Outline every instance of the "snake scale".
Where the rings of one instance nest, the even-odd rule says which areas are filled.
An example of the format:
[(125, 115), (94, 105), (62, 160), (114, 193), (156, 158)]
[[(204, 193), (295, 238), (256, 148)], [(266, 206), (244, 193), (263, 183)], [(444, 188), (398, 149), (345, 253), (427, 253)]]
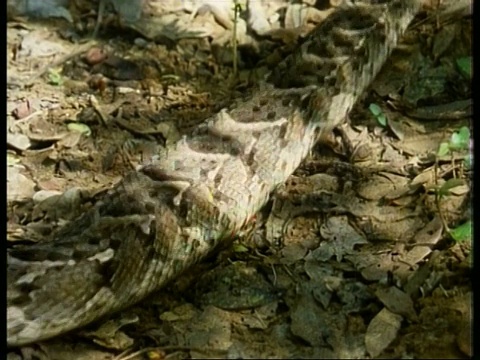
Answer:
[(358, 98), (374, 78), (419, 8), (418, 0), (380, 0), (373, 3), (347, 6), (335, 12), (310, 33), (299, 47), (273, 70), (266, 84), (247, 98), (207, 120), (192, 135), (165, 149), (136, 171), (128, 175), (86, 213), (60, 228), (48, 242), (13, 247), (7, 251), (7, 342), (9, 346), (19, 346), (53, 337), (83, 326), (138, 302), (179, 275), (241, 229), (267, 201), (272, 191), (289, 177), (311, 150), (320, 133), (330, 130), (345, 118)]

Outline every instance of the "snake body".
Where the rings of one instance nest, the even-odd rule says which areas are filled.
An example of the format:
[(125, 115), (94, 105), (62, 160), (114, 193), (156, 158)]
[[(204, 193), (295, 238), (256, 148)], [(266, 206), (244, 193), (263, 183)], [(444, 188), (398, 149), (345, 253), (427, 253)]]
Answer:
[(271, 192), (291, 175), (311, 150), (319, 134), (332, 128), (346, 116), (360, 95), (374, 78), (419, 8), (416, 0), (383, 0), (380, 4), (360, 5), (339, 10), (312, 31), (302, 44), (271, 73), (268, 85), (209, 119), (192, 135), (165, 149), (137, 171), (129, 174), (85, 214), (61, 228), (50, 241), (28, 246), (19, 246), (9, 249), (7, 255), (7, 341), (9, 346), (18, 346), (50, 338), (86, 325), (106, 315), (116, 312), (142, 300), (213, 251), (217, 245), (237, 233), (267, 201)]

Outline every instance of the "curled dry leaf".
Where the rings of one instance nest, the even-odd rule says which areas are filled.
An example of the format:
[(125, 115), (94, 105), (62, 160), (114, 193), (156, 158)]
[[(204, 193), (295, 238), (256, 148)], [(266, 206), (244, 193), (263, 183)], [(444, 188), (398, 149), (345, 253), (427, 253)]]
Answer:
[(135, 323), (137, 323), (139, 319), (136, 315), (126, 315), (119, 318), (113, 319), (102, 324), (99, 328), (94, 331), (86, 332), (84, 334), (87, 338), (92, 338), (95, 343), (105, 348), (117, 350), (125, 350), (134, 344), (134, 340), (121, 331), (120, 330), (123, 326)]
[(394, 313), (385, 308), (383, 308), (372, 320), (369, 325), (365, 337), (366, 348), (371, 357), (375, 358), (383, 352), (396, 337), (401, 326), (402, 316)]
[(11, 134), (13, 133), (7, 133), (7, 145), (15, 149), (23, 151), (28, 149), (31, 147), (31, 143), (29, 137), (23, 134), (19, 133)]
[(413, 320), (417, 318), (413, 305), (413, 302), (409, 295), (404, 292), (396, 287), (393, 286), (386, 289), (380, 288), (375, 293), (378, 298), (388, 309), (394, 313), (404, 316), (411, 320)]
[(7, 168), (7, 201), (20, 201), (30, 199), (34, 192), (35, 183), (25, 175), (21, 173), (21, 167), (14, 166)]

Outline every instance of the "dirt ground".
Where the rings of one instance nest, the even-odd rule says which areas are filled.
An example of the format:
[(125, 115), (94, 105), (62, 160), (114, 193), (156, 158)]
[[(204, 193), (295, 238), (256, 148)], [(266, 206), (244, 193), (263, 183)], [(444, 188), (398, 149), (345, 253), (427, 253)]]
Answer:
[[(7, 359), (124, 359), (251, 358), (467, 358), (472, 355), (472, 273), (471, 236), (462, 241), (453, 240), (445, 228), (456, 229), (471, 218), (471, 174), (467, 162), (469, 147), (439, 155), (440, 143), (451, 143), (464, 127), (471, 128), (471, 77), (462, 70), (460, 59), (471, 57), (471, 18), (456, 17), (438, 21), (427, 13), (416, 20), (374, 83), (351, 114), (347, 125), (337, 129), (327, 145), (322, 143), (271, 199), (254, 224), (224, 249), (158, 293), (134, 307), (66, 336), (8, 352)], [(256, 49), (239, 47), (239, 74), (233, 74), (231, 48), (215, 46), (215, 36), (153, 41), (136, 30), (107, 19), (94, 40), (88, 38), (95, 24), (95, 11), (80, 17), (75, 27), (63, 20), (12, 18), (7, 24), (7, 77), (8, 246), (45, 240), (54, 229), (79, 215), (120, 179), (155, 154), (158, 147), (174, 142), (209, 116), (232, 104), (234, 99), (252, 92), (261, 77), (300, 41), (298, 34), (258, 38)]]

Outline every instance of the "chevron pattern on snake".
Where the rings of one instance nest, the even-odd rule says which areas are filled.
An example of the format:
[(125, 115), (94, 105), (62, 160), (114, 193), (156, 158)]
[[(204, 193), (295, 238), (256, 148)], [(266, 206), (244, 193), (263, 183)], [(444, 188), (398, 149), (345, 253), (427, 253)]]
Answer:
[(378, 72), (418, 9), (418, 2), (413, 0), (385, 0), (373, 5), (361, 5), (340, 10), (320, 24), (291, 55), (270, 74), (269, 82), (248, 98), (239, 100), (229, 109), (225, 109), (205, 122), (190, 136), (163, 150), (137, 171), (129, 174), (85, 214), (59, 229), (49, 241), (29, 246), (13, 246), (7, 252), (7, 341), (9, 346), (18, 346), (50, 338), (83, 326), (138, 302), (180, 275), (186, 269), (212, 252), (219, 243), (227, 241), (264, 205), (272, 191), (289, 177), (311, 150), (320, 132), (332, 129), (343, 119)]

